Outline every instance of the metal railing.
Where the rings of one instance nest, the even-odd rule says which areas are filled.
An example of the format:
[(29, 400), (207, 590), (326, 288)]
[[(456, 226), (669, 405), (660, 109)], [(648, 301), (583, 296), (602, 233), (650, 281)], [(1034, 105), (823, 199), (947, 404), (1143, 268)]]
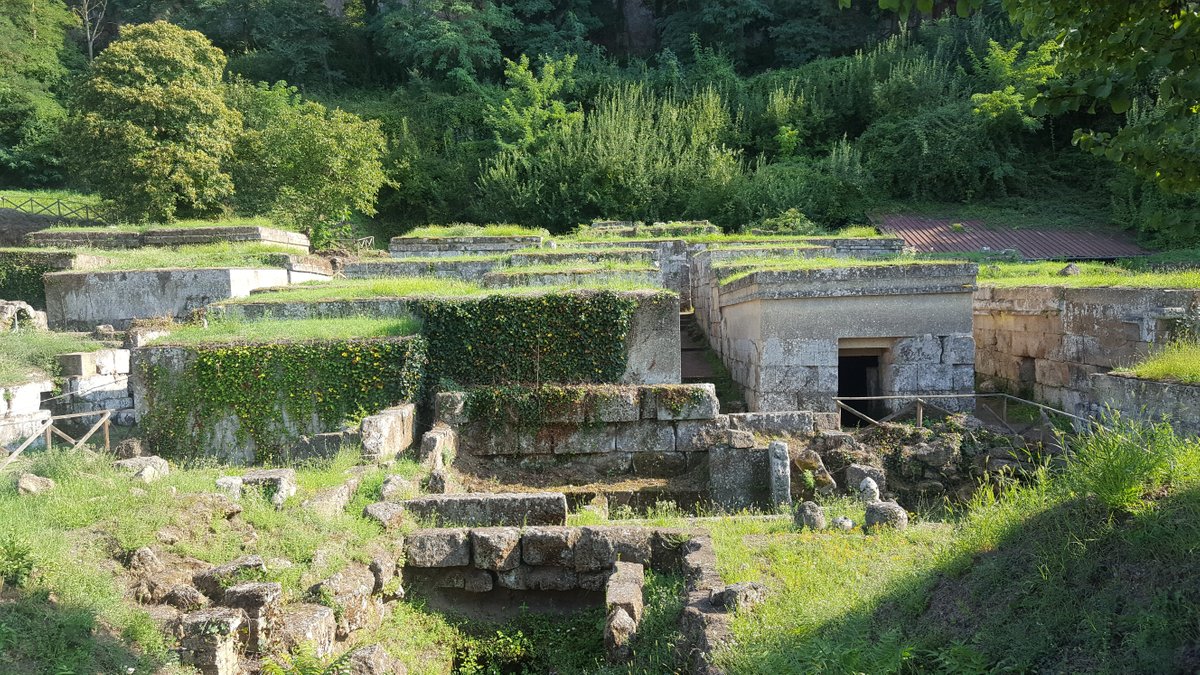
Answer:
[(80, 204), (65, 202), (60, 199), (46, 200), (29, 197), (13, 199), (0, 194), (0, 208), (9, 208), (33, 215), (46, 215), (64, 219), (71, 219), (94, 223), (104, 223), (96, 207), (86, 204)]
[[(38, 430), (28, 438), (0, 464), (0, 471), (5, 470), (8, 466), (40, 437), (44, 437), (46, 450), (50, 450), (55, 436), (59, 437), (71, 445), (71, 451), (79, 449), (99, 430), (103, 429), (104, 448), (106, 453), (110, 451), (110, 430), (112, 410), (102, 410), (56, 416), (52, 416), (43, 423)], [(77, 440), (58, 427), (55, 422), (62, 420), (76, 419), (99, 416), (99, 420), (95, 423)]]
[[(1001, 403), (1001, 412), (997, 415), (1002, 423), (1013, 433), (1018, 435), (1029, 429), (1018, 431), (1008, 423), (1008, 406), (1010, 401), (1035, 407), (1040, 411), (1042, 418), (1041, 422), (1049, 423), (1049, 415), (1056, 415), (1070, 419), (1076, 431), (1088, 427), (1105, 428), (1098, 421), (1073, 414), (1039, 403), (1004, 393), (973, 393), (965, 394), (893, 395), (860, 397), (834, 397), (833, 399), (839, 411), (849, 412), (865, 421), (872, 426), (877, 426), (894, 420), (910, 412), (915, 413), (916, 425), (922, 428), (927, 407), (947, 415), (956, 414), (931, 402), (935, 400), (958, 399), (999, 399)], [(877, 420), (846, 403), (853, 401), (909, 401), (888, 415)]]

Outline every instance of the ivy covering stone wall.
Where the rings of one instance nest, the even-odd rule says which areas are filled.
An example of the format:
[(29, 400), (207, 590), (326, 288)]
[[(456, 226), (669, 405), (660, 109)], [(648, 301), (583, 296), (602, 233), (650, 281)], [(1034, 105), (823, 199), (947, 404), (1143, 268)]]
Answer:
[(173, 457), (217, 455), (228, 461), (257, 462), (287, 459), (288, 451), (302, 436), (339, 430), (343, 423), (397, 404), (418, 400), (422, 388), (427, 357), (425, 340), (418, 336), (398, 338), (153, 347), (135, 351), (134, 384), (142, 428), (155, 453)]
[(460, 384), (542, 383), (601, 383), (618, 381), (625, 371), (627, 360), (626, 340), (638, 302), (637, 298), (615, 292), (601, 291), (528, 295), (503, 295), (455, 299), (424, 299), (417, 302), (417, 313), (423, 321), (422, 333), (430, 343), (430, 374), (436, 379), (446, 378)]
[(5, 251), (0, 253), (0, 299), (23, 301), (40, 310), (45, 310), (46, 304), (42, 275), (61, 268), (47, 261), (44, 256)]

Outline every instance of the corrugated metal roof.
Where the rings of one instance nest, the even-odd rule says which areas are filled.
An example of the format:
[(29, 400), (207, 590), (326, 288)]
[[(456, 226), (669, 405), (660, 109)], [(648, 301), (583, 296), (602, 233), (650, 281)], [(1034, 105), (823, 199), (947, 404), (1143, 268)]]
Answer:
[[(881, 231), (901, 237), (907, 245), (923, 253), (959, 253), (1016, 249), (1024, 258), (1032, 260), (1107, 259), (1147, 255), (1147, 251), (1128, 238), (1117, 234), (1080, 230), (1020, 229), (993, 228), (978, 220), (959, 220), (894, 214), (872, 216), (874, 223)], [(952, 227), (957, 223), (961, 224), (961, 228)]]

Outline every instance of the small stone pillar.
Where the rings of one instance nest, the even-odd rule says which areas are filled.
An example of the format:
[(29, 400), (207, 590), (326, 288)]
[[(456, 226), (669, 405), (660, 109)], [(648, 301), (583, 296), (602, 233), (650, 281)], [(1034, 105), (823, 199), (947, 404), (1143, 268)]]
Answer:
[(238, 646), (239, 633), (244, 630), (246, 621), (245, 612), (237, 609), (219, 607), (201, 610), (184, 616), (181, 622), (183, 636), (181, 640), (179, 653), (181, 665), (196, 667), (202, 675), (237, 675), (239, 671)]
[(225, 591), (223, 604), (231, 608), (243, 610), (246, 615), (248, 632), (247, 651), (260, 654), (270, 652), (272, 631), (281, 614), (282, 596), (281, 584), (274, 582), (246, 582), (230, 587)]
[(771, 505), (776, 507), (781, 506), (790, 506), (792, 502), (791, 493), (791, 465), (787, 443), (779, 441), (772, 441), (768, 448), (768, 462)]
[(643, 614), (643, 590), (645, 578), (643, 565), (618, 561), (606, 585), (605, 594), (607, 614), (604, 639), (607, 660), (612, 663), (620, 663), (628, 661), (632, 656), (632, 642)]

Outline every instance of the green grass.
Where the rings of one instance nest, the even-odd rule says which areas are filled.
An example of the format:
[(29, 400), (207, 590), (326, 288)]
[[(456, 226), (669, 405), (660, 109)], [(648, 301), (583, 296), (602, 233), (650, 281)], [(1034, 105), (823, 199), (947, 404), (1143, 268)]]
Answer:
[(1150, 380), (1169, 381), (1200, 385), (1200, 342), (1180, 340), (1170, 344), (1138, 363), (1126, 369), (1118, 369), (1116, 372)]
[(71, 203), (72, 206), (79, 205), (100, 206), (102, 201), (99, 195), (88, 193), (83, 193), (67, 190), (36, 190), (12, 188), (0, 188), (0, 196), (14, 201), (21, 201), (32, 198), (43, 202), (57, 200)]
[(371, 262), (391, 262), (417, 264), (425, 264), (431, 266), (437, 266), (442, 263), (499, 262), (509, 259), (509, 254), (496, 254), (484, 255), (470, 255), (435, 257), (422, 257), (418, 256), (412, 257), (379, 259)]
[(265, 217), (235, 217), (226, 219), (214, 220), (189, 219), (162, 223), (134, 224), (120, 224), (104, 226), (85, 226), (66, 224), (58, 224), (51, 227), (53, 231), (70, 232), (145, 232), (151, 230), (226, 227), (262, 227), (278, 229), (292, 229), (278, 224)]
[(877, 238), (894, 238), (890, 235), (881, 235), (874, 226), (852, 226), (828, 234), (799, 236), (793, 235), (772, 235), (719, 233), (673, 237), (667, 237), (645, 233), (635, 237), (625, 237), (614, 234), (597, 234), (586, 229), (581, 230), (573, 234), (561, 237), (556, 237), (556, 241), (563, 242), (568, 245), (572, 243), (601, 243), (617, 241), (657, 241), (680, 240), (696, 244), (785, 243), (810, 244), (815, 240)]
[(1191, 289), (1200, 288), (1200, 269), (1184, 269), (1176, 271), (1152, 272), (1142, 272), (1111, 264), (1082, 262), (1076, 264), (1081, 273), (1073, 276), (1061, 276), (1057, 273), (1068, 264), (1061, 262), (1034, 262), (1014, 263), (998, 262), (980, 266), (979, 281), (981, 285), (1000, 287), (1043, 286), (1056, 286), (1072, 288), (1104, 287), (1155, 288), (1176, 288)]
[(334, 340), (352, 338), (374, 338), (406, 336), (416, 334), (420, 325), (414, 320), (407, 318), (387, 318), (355, 317), (357, 318), (245, 321), (234, 319), (220, 319), (210, 321), (207, 328), (196, 325), (189, 325), (172, 331), (170, 335), (158, 339), (154, 344), (188, 345), (222, 343), (319, 340)]
[(577, 290), (646, 291), (662, 292), (661, 288), (648, 287), (645, 283), (618, 279), (604, 279), (582, 282), (569, 285), (523, 286), (499, 289), (486, 289), (474, 283), (427, 277), (391, 277), (381, 278), (311, 282), (277, 290), (255, 293), (248, 297), (226, 300), (219, 304), (285, 303), (360, 300), (377, 298), (432, 297), (471, 297), (483, 295), (510, 295), (555, 293)]
[(18, 332), (0, 333), (0, 386), (18, 384), (54, 376), (58, 371), (55, 357), (60, 354), (75, 352), (94, 351), (103, 347), (102, 343), (74, 334), (23, 330)]
[(496, 270), (495, 273), (507, 275), (541, 275), (564, 274), (587, 274), (601, 272), (652, 272), (656, 270), (653, 266), (642, 262), (631, 262), (619, 260), (608, 260), (602, 259), (595, 262), (577, 261), (566, 261), (562, 262), (508, 267)]
[(416, 228), (406, 233), (401, 237), (422, 238), (479, 237), (523, 237), (536, 236), (549, 237), (549, 232), (543, 229), (531, 228), (509, 224), (490, 224), (486, 225), (462, 224), (452, 224), (444, 226), (431, 226)]
[(426, 277), (390, 277), (364, 279), (308, 282), (283, 289), (253, 294), (245, 298), (227, 300), (220, 304), (238, 304), (268, 302), (307, 302), (424, 296), (446, 296), (451, 297), (476, 295), (485, 292), (479, 285), (466, 282)]
[(281, 267), (279, 254), (294, 255), (296, 251), (282, 246), (248, 242), (219, 242), (210, 244), (189, 245), (165, 248), (151, 247), (131, 249), (100, 250), (80, 249), (76, 252), (91, 254), (104, 258), (107, 262), (95, 271), (111, 271), (161, 269), (244, 268)]
[(958, 265), (958, 261), (921, 259), (909, 256), (899, 256), (884, 258), (842, 258), (820, 257), (768, 256), (749, 256), (735, 260), (714, 263), (713, 268), (719, 273), (728, 273), (719, 280), (723, 284), (728, 283), (760, 271), (795, 271), (846, 268), (875, 267), (898, 267), (916, 265)]

